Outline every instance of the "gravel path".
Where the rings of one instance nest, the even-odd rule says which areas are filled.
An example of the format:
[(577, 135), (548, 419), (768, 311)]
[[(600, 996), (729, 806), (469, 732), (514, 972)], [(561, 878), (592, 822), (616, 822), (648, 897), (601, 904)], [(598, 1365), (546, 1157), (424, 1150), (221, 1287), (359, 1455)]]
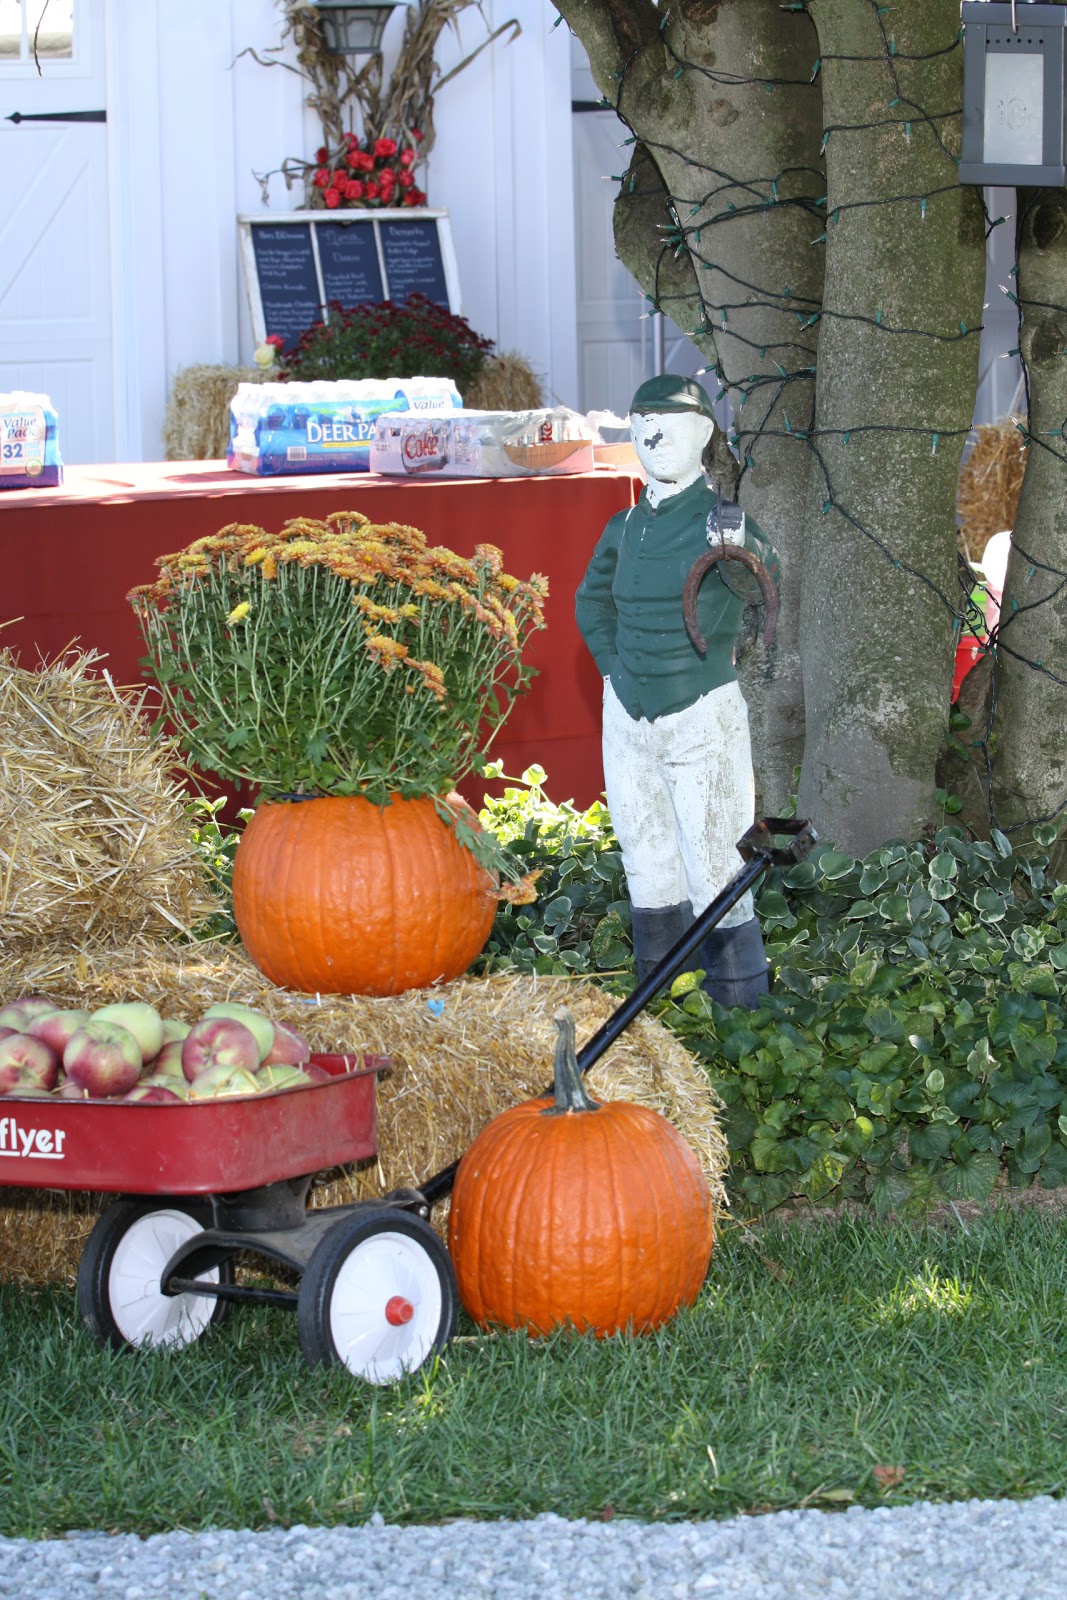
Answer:
[(379, 1517), (360, 1528), (178, 1533), (150, 1537), (79, 1534), (44, 1542), (0, 1539), (0, 1597), (4, 1600), (315, 1600), (616, 1600), (854, 1600), (922, 1600), (1063, 1600), (1067, 1593), (1067, 1503), (1043, 1497), (1028, 1502), (980, 1501), (830, 1513), (808, 1510), (693, 1524), (590, 1523), (545, 1516), (527, 1522), (458, 1522), (440, 1527), (388, 1527)]

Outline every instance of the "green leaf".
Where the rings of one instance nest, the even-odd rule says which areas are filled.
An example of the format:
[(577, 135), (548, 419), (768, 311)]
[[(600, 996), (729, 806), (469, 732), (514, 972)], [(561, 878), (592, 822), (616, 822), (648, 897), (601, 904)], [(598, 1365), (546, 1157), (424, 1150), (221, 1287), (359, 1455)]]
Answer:
[(1012, 846), (1009, 840), (999, 829), (993, 828), (991, 832), (991, 839), (997, 851), (1002, 858), (1006, 858), (1012, 855)]
[(818, 870), (821, 877), (831, 881), (835, 881), (845, 876), (856, 864), (855, 858), (833, 850), (827, 850), (818, 857)]
[(923, 1128), (915, 1128), (909, 1133), (908, 1144), (909, 1151), (914, 1159), (925, 1161), (946, 1156), (951, 1143), (951, 1131), (944, 1123), (932, 1123)]
[(949, 1161), (938, 1175), (940, 1185), (947, 1197), (979, 1203), (985, 1203), (999, 1176), (1000, 1162), (994, 1154), (976, 1152), (968, 1161)]

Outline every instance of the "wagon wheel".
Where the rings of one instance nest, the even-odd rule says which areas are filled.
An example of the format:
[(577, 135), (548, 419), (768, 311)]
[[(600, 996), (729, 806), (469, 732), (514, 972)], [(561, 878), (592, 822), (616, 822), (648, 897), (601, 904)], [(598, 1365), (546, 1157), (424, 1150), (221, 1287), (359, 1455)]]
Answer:
[(310, 1364), (343, 1365), (353, 1374), (375, 1384), (388, 1384), (416, 1370), (447, 1343), (454, 1329), (458, 1296), (451, 1260), (441, 1240), (421, 1218), (392, 1208), (353, 1215), (332, 1227), (312, 1253), (301, 1282), (297, 1310), (298, 1332), (303, 1353)]
[[(95, 1225), (82, 1253), (77, 1278), (77, 1305), (84, 1322), (97, 1341), (119, 1349), (127, 1345), (181, 1347), (196, 1341), (211, 1325), (221, 1322), (229, 1308), (227, 1302), (187, 1292), (166, 1297), (160, 1287), (163, 1270), (176, 1249), (212, 1222), (210, 1206), (193, 1200), (167, 1200), (131, 1199), (112, 1204)], [(232, 1283), (232, 1263), (228, 1260), (200, 1275), (206, 1282)]]

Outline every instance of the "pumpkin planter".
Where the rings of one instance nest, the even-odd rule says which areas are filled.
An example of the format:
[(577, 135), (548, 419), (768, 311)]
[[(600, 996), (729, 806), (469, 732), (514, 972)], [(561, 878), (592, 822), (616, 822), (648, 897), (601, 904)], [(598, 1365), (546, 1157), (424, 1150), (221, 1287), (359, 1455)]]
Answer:
[[(275, 984), (308, 993), (390, 995), (460, 976), (483, 949), (497, 910), (496, 881), (461, 844), (430, 798), (396, 799), (382, 809), (360, 796), (349, 796), (260, 804), (243, 833), (235, 856), (232, 887), (235, 922), (250, 960)], [(449, 803), (463, 805), (457, 795)]]
[(477, 1136), (460, 1161), (453, 1189), (449, 1222), (449, 1244), (463, 1306), (480, 1326), (495, 1324), (545, 1335), (562, 1324), (603, 1336), (626, 1330), (649, 1332), (695, 1299), (705, 1279), (713, 1245), (713, 1208), (709, 1189), (694, 1152), (673, 1125), (652, 1109), (627, 1102), (595, 1103), (586, 1093), (576, 1064), (573, 1017), (561, 1011), (555, 1062), (555, 1098), (531, 1101), (502, 1113)]

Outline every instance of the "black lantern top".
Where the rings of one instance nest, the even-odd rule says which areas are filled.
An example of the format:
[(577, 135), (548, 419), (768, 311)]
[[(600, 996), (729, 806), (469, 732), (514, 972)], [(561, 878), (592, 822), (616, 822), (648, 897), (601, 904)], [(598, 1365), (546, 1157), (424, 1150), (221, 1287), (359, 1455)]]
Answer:
[(335, 54), (379, 54), (386, 24), (396, 6), (404, 4), (406, 0), (370, 0), (366, 3), (350, 0), (315, 0), (323, 41), (328, 51)]

